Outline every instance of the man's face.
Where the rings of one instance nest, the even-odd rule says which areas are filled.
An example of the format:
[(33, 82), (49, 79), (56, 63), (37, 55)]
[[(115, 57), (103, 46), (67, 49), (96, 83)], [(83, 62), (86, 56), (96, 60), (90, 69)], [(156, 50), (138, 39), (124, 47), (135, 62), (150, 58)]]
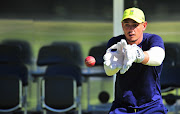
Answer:
[(131, 19), (127, 19), (122, 22), (122, 26), (124, 33), (126, 37), (127, 42), (131, 44), (135, 43), (138, 44), (142, 41), (143, 37), (143, 32), (146, 28), (147, 24), (147, 22), (142, 23), (138, 23), (135, 21)]

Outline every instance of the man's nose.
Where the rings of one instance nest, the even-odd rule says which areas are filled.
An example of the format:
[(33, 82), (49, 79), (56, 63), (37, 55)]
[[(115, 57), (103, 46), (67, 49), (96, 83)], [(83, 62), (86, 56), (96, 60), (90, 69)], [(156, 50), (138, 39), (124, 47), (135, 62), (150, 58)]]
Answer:
[(131, 30), (135, 29), (134, 28), (133, 25), (129, 26), (130, 31)]

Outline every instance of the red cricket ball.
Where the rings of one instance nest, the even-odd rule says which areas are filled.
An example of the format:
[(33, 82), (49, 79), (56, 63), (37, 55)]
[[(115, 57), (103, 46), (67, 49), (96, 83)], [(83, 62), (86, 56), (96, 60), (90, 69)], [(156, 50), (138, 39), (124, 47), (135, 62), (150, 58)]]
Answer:
[(87, 56), (85, 59), (85, 64), (87, 67), (91, 67), (95, 65), (96, 61), (94, 57), (92, 56)]

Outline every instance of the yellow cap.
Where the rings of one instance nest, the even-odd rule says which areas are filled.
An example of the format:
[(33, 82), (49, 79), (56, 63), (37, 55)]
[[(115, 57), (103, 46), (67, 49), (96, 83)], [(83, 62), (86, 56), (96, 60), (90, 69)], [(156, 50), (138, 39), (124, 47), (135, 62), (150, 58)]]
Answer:
[(123, 18), (121, 22), (124, 20), (130, 18), (128, 19), (132, 19), (138, 23), (146, 22), (145, 21), (145, 16), (142, 10), (141, 10), (137, 8), (131, 8), (127, 9), (124, 11)]

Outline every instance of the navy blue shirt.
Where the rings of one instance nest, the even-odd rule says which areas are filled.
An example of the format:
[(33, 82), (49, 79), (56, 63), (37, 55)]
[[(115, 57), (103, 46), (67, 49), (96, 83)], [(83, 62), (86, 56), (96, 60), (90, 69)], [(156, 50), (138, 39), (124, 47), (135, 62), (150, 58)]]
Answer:
[[(111, 110), (115, 110), (113, 109), (123, 107), (134, 108), (144, 108), (151, 105), (156, 102), (158, 101), (158, 102), (162, 103), (161, 91), (160, 84), (160, 78), (161, 72), (163, 65), (157, 66), (152, 66), (144, 65), (140, 63), (133, 63), (129, 70), (124, 74), (117, 73), (116, 77), (115, 88), (115, 100), (114, 100), (112, 105)], [(148, 50), (152, 47), (156, 46), (160, 47), (164, 49), (164, 43), (161, 37), (157, 35), (153, 34), (145, 33), (143, 35), (143, 39), (142, 41), (138, 46), (142, 48), (143, 52)], [(114, 37), (110, 39), (107, 45), (107, 49), (108, 48), (114, 44), (121, 41), (121, 39), (125, 39), (125, 35), (119, 35), (121, 36)]]

